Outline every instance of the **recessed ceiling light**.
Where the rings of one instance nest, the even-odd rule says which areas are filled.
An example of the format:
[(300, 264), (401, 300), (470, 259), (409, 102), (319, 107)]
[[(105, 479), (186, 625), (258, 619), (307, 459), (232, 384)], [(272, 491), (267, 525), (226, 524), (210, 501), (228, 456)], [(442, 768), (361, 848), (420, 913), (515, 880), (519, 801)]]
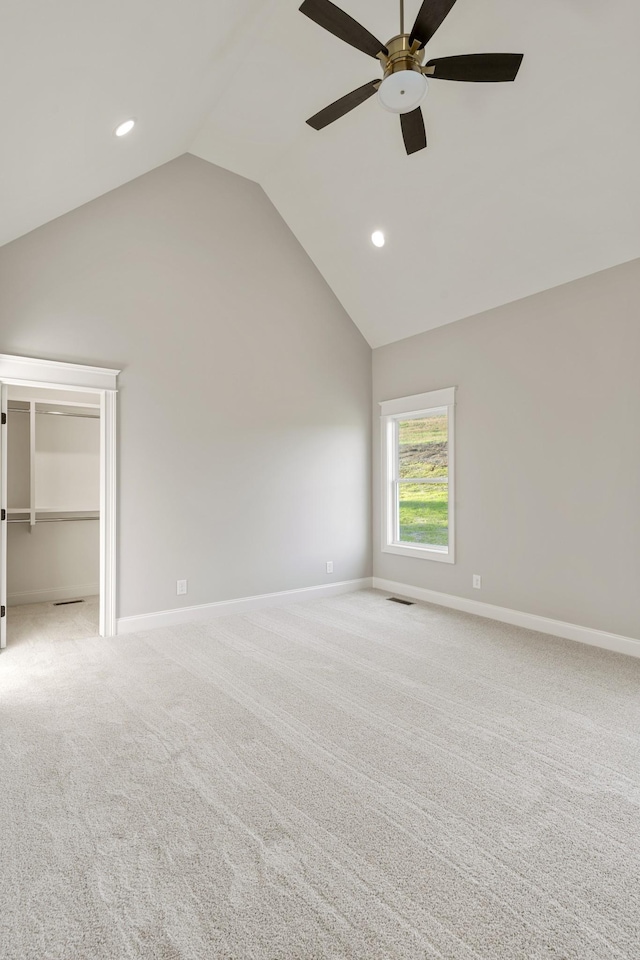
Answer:
[(379, 230), (375, 230), (371, 236), (371, 240), (374, 245), (379, 248), (383, 247), (385, 244), (385, 237), (383, 232)]
[(121, 137), (126, 135), (132, 130), (135, 125), (135, 119), (128, 119), (115, 128), (115, 133), (116, 137)]

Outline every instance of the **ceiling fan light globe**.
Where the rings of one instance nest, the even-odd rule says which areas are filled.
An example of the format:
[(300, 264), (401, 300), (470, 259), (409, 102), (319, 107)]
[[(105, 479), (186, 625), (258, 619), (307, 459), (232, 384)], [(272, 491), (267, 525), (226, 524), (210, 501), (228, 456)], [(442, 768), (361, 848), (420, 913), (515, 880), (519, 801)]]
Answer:
[(428, 87), (427, 79), (423, 74), (413, 70), (402, 70), (391, 74), (384, 79), (379, 87), (377, 96), (382, 107), (388, 111), (398, 114), (403, 114), (413, 111), (419, 106), (427, 91)]

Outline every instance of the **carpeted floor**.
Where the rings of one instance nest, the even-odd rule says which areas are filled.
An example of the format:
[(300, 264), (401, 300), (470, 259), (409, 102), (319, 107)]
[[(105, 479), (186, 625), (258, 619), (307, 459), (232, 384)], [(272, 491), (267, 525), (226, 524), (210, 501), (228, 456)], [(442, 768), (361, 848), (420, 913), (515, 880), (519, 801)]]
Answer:
[(55, 640), (15, 644), (0, 657), (0, 955), (6, 960), (259, 960), (392, 960), (396, 958), (515, 960), (637, 960), (640, 954), (640, 661), (436, 607), (395, 605), (371, 590), (336, 598), (114, 639)]
[(14, 649), (17, 644), (51, 642), (81, 638), (97, 635), (99, 628), (99, 596), (81, 598), (79, 603), (64, 603), (59, 605), (49, 602), (9, 606), (7, 610), (7, 641), (10, 649)]

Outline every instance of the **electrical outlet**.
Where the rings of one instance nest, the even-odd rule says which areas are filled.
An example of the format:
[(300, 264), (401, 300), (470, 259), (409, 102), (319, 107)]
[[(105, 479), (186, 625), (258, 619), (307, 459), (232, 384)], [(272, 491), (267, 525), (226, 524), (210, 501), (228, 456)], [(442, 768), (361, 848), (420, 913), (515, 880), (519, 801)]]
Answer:
[(481, 575), (474, 574), (473, 577), (473, 588), (477, 589), (481, 589), (482, 585), (482, 580)]
[(187, 579), (183, 580), (177, 580), (177, 595), (187, 595)]
[(331, 561), (327, 561), (326, 564), (326, 573), (328, 574), (333, 573), (333, 562)]

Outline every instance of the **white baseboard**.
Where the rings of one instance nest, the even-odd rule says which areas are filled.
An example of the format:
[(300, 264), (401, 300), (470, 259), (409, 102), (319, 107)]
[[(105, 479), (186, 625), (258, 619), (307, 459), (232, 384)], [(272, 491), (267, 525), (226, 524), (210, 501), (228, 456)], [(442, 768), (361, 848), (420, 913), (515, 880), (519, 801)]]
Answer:
[(14, 606), (44, 602), (51, 602), (81, 598), (99, 595), (99, 584), (93, 583), (73, 586), (11, 593), (7, 595), (7, 606)]
[(478, 601), (413, 586), (389, 580), (373, 577), (373, 588), (399, 596), (439, 605), (543, 633), (599, 647), (608, 650), (640, 658), (640, 640), (595, 629)]
[(117, 634), (120, 635), (195, 621), (199, 621), (237, 614), (272, 606), (279, 606), (311, 599), (320, 599), (372, 587), (372, 578), (369, 577), (255, 596), (172, 609), (153, 613), (121, 618), (117, 620)]

